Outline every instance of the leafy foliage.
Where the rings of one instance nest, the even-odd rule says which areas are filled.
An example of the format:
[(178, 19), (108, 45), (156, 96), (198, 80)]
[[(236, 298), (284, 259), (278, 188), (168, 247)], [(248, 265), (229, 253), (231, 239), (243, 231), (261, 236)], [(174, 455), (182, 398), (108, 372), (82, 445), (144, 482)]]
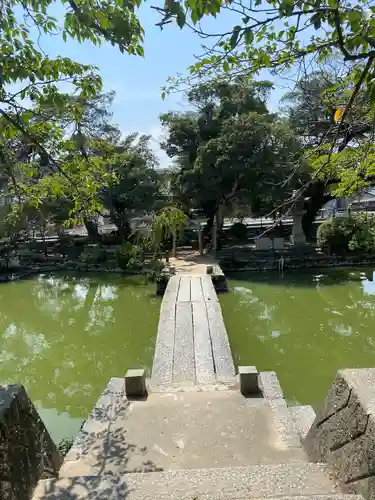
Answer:
[[(248, 3), (241, 0), (223, 3), (219, 0), (212, 0), (203, 3), (192, 1), (182, 2), (176, 1), (168, 2), (163, 9), (158, 9), (162, 16), (161, 25), (174, 17), (180, 27), (194, 25), (193, 30), (205, 40), (206, 50), (190, 68), (191, 77), (213, 76), (213, 74), (252, 75), (263, 69), (288, 69), (305, 59), (309, 62), (313, 59), (323, 61), (333, 54), (338, 54), (342, 61), (349, 61), (354, 63), (351, 74), (352, 82), (366, 83), (371, 90), (374, 84), (372, 76), (373, 60), (375, 56), (374, 43), (375, 37), (374, 8), (370, 0), (362, 0), (358, 2), (328, 0), (324, 1), (262, 0)], [(204, 22), (204, 16), (214, 16), (223, 11), (227, 11), (233, 21), (232, 28), (221, 31), (215, 27), (215, 23), (207, 24), (214, 27), (211, 32)], [(362, 62), (368, 66), (364, 74), (360, 66)], [(172, 88), (176, 81), (172, 79)], [(182, 82), (177, 79), (177, 84)]]
[(174, 235), (181, 236), (188, 223), (188, 219), (185, 213), (177, 208), (173, 207), (165, 207), (157, 214), (154, 221), (153, 232), (154, 244), (156, 249), (163, 245), (163, 243)]
[(375, 217), (373, 214), (361, 213), (355, 216), (356, 230), (349, 244), (349, 249), (354, 251), (373, 252), (375, 251)]
[(126, 242), (118, 249), (117, 254), (117, 262), (119, 266), (122, 270), (129, 270), (127, 271), (136, 270), (142, 268), (142, 250), (140, 246), (134, 245), (130, 242)]
[(322, 246), (328, 246), (331, 253), (341, 254), (349, 249), (349, 244), (355, 231), (355, 221), (353, 218), (345, 217), (334, 217), (336, 218), (331, 218), (325, 221), (319, 226), (317, 236), (318, 244)]
[(226, 232), (228, 236), (229, 237), (240, 242), (243, 242), (247, 240), (248, 236), (248, 230), (245, 224), (241, 222), (235, 222)]
[(157, 164), (157, 160), (149, 144), (150, 136), (145, 135), (131, 134), (117, 144), (116, 149), (118, 153), (118, 157), (116, 162), (109, 166), (109, 170), (113, 175), (113, 180), (106, 189), (103, 190), (102, 195), (103, 205), (109, 210), (113, 223), (116, 225), (122, 236), (126, 236), (130, 235), (129, 218), (132, 215), (136, 215), (151, 211), (157, 207), (158, 200), (160, 199), (160, 179), (155, 167)]
[(328, 246), (331, 252), (338, 254), (348, 251), (375, 252), (375, 215), (364, 213), (360, 213), (349, 217), (340, 217), (332, 218), (322, 223), (318, 230), (318, 243), (323, 246)]
[(266, 106), (265, 101), (269, 85), (265, 83), (249, 85), (247, 81), (239, 80), (231, 85), (216, 81), (199, 87), (188, 94), (188, 98), (198, 111), (178, 114), (170, 113), (161, 117), (162, 123), (167, 129), (167, 138), (163, 146), (169, 156), (173, 158), (176, 166), (172, 183), (172, 188), (176, 198), (185, 208), (201, 209), (212, 222), (216, 214), (220, 228), (224, 210), (233, 210), (236, 206), (245, 205), (255, 214), (271, 211), (292, 192), (293, 185), (286, 180), (299, 162), (299, 145), (286, 122), (269, 113)]
[[(68, 194), (73, 204), (72, 215), (94, 212), (101, 206), (95, 193), (111, 179), (106, 170), (106, 162), (102, 157), (88, 154), (88, 150), (95, 151), (97, 137), (89, 137), (90, 144), (83, 144), (82, 140), (87, 126), (87, 119), (94, 111), (93, 100), (100, 100), (101, 80), (94, 67), (75, 62), (66, 57), (59, 56), (54, 59), (45, 54), (40, 45), (44, 37), (59, 36), (65, 41), (69, 38), (99, 44), (105, 41), (119, 48), (121, 52), (143, 55), (142, 43), (143, 31), (136, 16), (136, 10), (140, 4), (139, 0), (125, 3), (109, 0), (105, 2), (80, 0), (63, 0), (59, 6), (59, 15), (54, 18), (55, 5), (51, 0), (30, 1), (7, 0), (1, 4), (0, 50), (3, 58), (0, 67), (0, 157), (1, 177), (7, 181), (10, 196), (19, 200), (26, 200), (37, 208), (46, 197), (56, 199)], [(68, 93), (61, 92), (61, 84), (70, 89)]]

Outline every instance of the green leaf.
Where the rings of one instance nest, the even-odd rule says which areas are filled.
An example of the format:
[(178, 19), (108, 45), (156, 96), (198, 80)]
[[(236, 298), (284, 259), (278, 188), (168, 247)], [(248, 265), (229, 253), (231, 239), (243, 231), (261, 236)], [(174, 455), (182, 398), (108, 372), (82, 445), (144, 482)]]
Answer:
[(253, 32), (250, 28), (246, 28), (244, 32), (245, 43), (248, 45), (250, 45), (252, 44), (254, 40), (254, 36)]
[(223, 64), (223, 69), (225, 73), (228, 73), (229, 71), (229, 64), (227, 60), (225, 60)]
[(236, 47), (239, 35), (242, 28), (240, 28), (242, 27), (238, 25), (233, 28), (233, 32), (230, 39), (230, 45), (232, 49)]
[(199, 17), (200, 18), (198, 13), (196, 9), (192, 9), (191, 14), (191, 19), (194, 25), (199, 21)]
[(182, 29), (185, 24), (186, 20), (186, 16), (184, 11), (182, 5), (179, 4), (179, 8), (177, 14), (176, 19), (178, 26)]

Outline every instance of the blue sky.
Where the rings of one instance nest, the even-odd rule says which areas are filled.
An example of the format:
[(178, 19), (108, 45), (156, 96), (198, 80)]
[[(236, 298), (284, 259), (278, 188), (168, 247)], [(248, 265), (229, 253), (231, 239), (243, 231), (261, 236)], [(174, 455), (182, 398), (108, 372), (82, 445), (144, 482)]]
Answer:
[[(145, 57), (130, 56), (107, 44), (98, 47), (88, 42), (80, 44), (71, 40), (65, 42), (57, 36), (42, 39), (42, 48), (52, 56), (63, 55), (83, 63), (94, 64), (98, 67), (103, 80), (105, 91), (115, 90), (116, 95), (113, 107), (113, 121), (119, 125), (124, 134), (137, 131), (141, 133), (152, 134), (154, 147), (162, 166), (168, 166), (170, 161), (158, 146), (161, 130), (159, 119), (160, 113), (172, 110), (183, 110), (188, 108), (181, 94), (169, 96), (163, 101), (161, 97), (161, 87), (165, 84), (168, 77), (180, 72), (186, 72), (186, 68), (195, 61), (193, 55), (201, 53), (202, 40), (188, 29), (180, 30), (177, 26), (168, 25), (162, 30), (154, 24), (161, 19), (149, 4), (143, 4), (140, 11), (140, 18), (145, 31)], [(217, 18), (206, 21), (211, 28), (215, 23), (215, 31), (225, 29), (236, 24), (227, 12)], [(271, 107), (274, 108), (279, 98), (286, 90), (275, 90), (271, 98)]]

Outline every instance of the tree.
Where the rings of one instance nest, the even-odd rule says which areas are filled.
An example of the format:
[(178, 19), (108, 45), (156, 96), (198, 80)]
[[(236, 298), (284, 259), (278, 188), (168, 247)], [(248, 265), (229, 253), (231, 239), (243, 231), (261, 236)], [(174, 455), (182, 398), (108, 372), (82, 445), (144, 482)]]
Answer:
[(163, 145), (168, 155), (175, 159), (176, 167), (173, 184), (176, 199), (185, 207), (203, 210), (208, 219), (208, 228), (212, 228), (215, 216), (219, 231), (222, 227), (224, 212), (238, 204), (246, 204), (252, 213), (259, 214), (272, 210), (292, 192), (293, 186), (285, 180), (299, 161), (298, 144), (284, 121), (269, 113), (265, 102), (267, 84), (250, 84), (240, 80), (233, 84), (218, 82), (203, 85), (189, 94), (189, 100), (196, 110), (181, 114), (170, 113), (161, 117), (162, 123), (168, 129), (167, 140)]
[(306, 200), (306, 210), (302, 222), (306, 236), (311, 237), (312, 224), (318, 212), (326, 202), (338, 196), (347, 196), (354, 193), (373, 182), (371, 159), (371, 147), (368, 142), (373, 128), (373, 121), (369, 96), (363, 89), (359, 92), (356, 100), (348, 112), (345, 123), (339, 128), (335, 127), (334, 114), (351, 90), (347, 72), (350, 68), (339, 66), (325, 65), (305, 76), (298, 81), (295, 89), (284, 96), (283, 103), (288, 105), (285, 109), (289, 123), (304, 145), (304, 156), (311, 169), (309, 181), (302, 190)]
[[(69, 111), (78, 134), (87, 101), (100, 93), (102, 82), (94, 67), (75, 62), (65, 57), (50, 58), (40, 48), (40, 39), (44, 36), (61, 36), (63, 40), (70, 38), (83, 42), (88, 40), (96, 45), (106, 41), (119, 48), (121, 52), (143, 55), (142, 42), (144, 33), (134, 12), (141, 2), (136, 0), (125, 3), (110, 1), (104, 3), (97, 1), (92, 2), (68, 0), (61, 1), (62, 12), (57, 21), (50, 12), (53, 2), (49, 0), (39, 2), (8, 0), (1, 4), (0, 50), (3, 60), (0, 70), (0, 152), (5, 152), (5, 164), (9, 169), (8, 144), (16, 139), (26, 145), (28, 161), (24, 162), (22, 157), (15, 158), (14, 168), (18, 174), (12, 181), (11, 190), (13, 195), (28, 198), (32, 204), (37, 205), (40, 199), (48, 195), (56, 197), (68, 193), (73, 201), (75, 212), (94, 211), (98, 208), (95, 194), (107, 181), (106, 173), (101, 162), (88, 157), (80, 147), (71, 142), (70, 133), (66, 133), (57, 112), (57, 119), (50, 115), (47, 123), (45, 119), (49, 109)], [(61, 82), (71, 88), (70, 94), (59, 92)], [(18, 181), (26, 177), (34, 181), (19, 186)]]
[(116, 146), (118, 153), (118, 161), (109, 167), (114, 175), (114, 179), (108, 188), (104, 189), (102, 194), (104, 207), (109, 210), (112, 221), (117, 227), (122, 237), (126, 237), (130, 232), (129, 219), (131, 215), (153, 211), (157, 207), (157, 203), (160, 193), (160, 180), (156, 170), (157, 160), (149, 144), (150, 136), (146, 135), (130, 134)]
[[(188, 216), (182, 211), (175, 207), (165, 207), (156, 215), (154, 223), (153, 232), (154, 244), (157, 249), (168, 244), (168, 240), (172, 239), (172, 253), (173, 257), (176, 257), (176, 245), (178, 236), (181, 236), (188, 223)], [(169, 253), (167, 248), (167, 255), (166, 260), (169, 261)]]

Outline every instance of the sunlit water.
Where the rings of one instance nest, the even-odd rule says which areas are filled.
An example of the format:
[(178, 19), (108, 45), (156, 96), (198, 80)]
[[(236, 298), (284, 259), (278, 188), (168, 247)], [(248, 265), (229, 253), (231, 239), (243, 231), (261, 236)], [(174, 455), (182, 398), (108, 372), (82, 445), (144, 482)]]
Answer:
[(119, 278), (110, 275), (85, 277), (69, 276), (41, 276), (33, 279), (0, 284), (0, 384), (15, 383), (23, 384), (56, 442), (63, 438), (74, 436), (111, 377), (122, 377), (129, 367), (151, 367), (152, 363), (160, 304), (160, 299), (155, 297), (155, 284), (145, 285), (140, 280)]
[(372, 270), (345, 270), (340, 269), (309, 272), (271, 273), (238, 274), (229, 280), (230, 292), (220, 297), (224, 318), (236, 364), (255, 365), (261, 370), (276, 370), (285, 394), (290, 401), (317, 406), (322, 403), (338, 369), (342, 368), (375, 367), (375, 277)]

